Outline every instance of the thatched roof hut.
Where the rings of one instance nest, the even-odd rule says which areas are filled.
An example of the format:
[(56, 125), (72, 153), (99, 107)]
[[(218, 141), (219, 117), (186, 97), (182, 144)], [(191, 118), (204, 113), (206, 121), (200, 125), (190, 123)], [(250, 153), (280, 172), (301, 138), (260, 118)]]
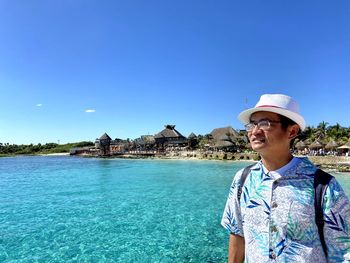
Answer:
[(175, 129), (175, 125), (165, 125), (165, 129), (160, 132), (154, 136), (156, 138), (154, 139), (165, 138), (185, 138), (182, 134)]
[(105, 133), (98, 139), (96, 139), (95, 144), (95, 145), (102, 146), (109, 146), (112, 140), (110, 136), (106, 133)]
[(350, 149), (350, 146), (346, 145), (341, 145), (343, 146), (338, 147), (338, 149)]
[(304, 149), (308, 146), (304, 143), (306, 142), (300, 141), (295, 144), (295, 148), (299, 149), (298, 150)]
[(314, 142), (310, 144), (309, 148), (312, 149), (319, 149), (323, 148), (323, 145), (318, 141), (314, 141)]
[(100, 155), (109, 155), (110, 153), (110, 145), (112, 140), (110, 136), (106, 133), (105, 133), (97, 140), (96, 140), (95, 144), (96, 148), (99, 148), (100, 150)]
[(350, 142), (348, 142), (343, 145), (337, 148), (340, 149), (350, 149)]
[(106, 133), (105, 133), (98, 139), (101, 140), (111, 140), (111, 137)]
[(223, 138), (221, 139), (228, 138), (237, 138), (239, 135), (237, 131), (235, 130), (230, 126), (227, 127), (219, 128), (214, 129), (210, 134), (212, 135), (214, 139), (217, 138)]
[(192, 132), (188, 137), (188, 145), (190, 149), (195, 149), (197, 147), (198, 143), (198, 137)]
[(165, 129), (160, 132), (154, 136), (156, 144), (182, 144), (187, 142), (187, 139), (179, 132), (175, 129), (175, 125), (171, 125), (167, 124), (169, 125), (165, 125)]
[(192, 132), (188, 137), (188, 139), (195, 139), (198, 137)]
[(212, 135), (212, 146), (218, 148), (231, 148), (229, 149), (236, 148), (236, 146), (237, 140), (239, 136), (238, 132), (234, 130), (231, 126), (227, 126), (229, 127), (218, 128), (214, 129), (210, 134)]
[(332, 140), (326, 144), (325, 147), (327, 150), (332, 150), (336, 149), (339, 145), (333, 140)]

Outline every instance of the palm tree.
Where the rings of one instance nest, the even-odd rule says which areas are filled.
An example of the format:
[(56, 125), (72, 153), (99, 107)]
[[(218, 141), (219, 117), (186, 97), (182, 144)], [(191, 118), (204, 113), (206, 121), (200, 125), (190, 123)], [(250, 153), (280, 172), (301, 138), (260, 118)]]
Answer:
[(314, 128), (310, 126), (307, 126), (304, 131), (302, 131), (300, 135), (298, 137), (300, 141), (304, 141), (312, 137), (313, 137), (314, 132)]
[(330, 126), (328, 127), (327, 132), (329, 139), (338, 140), (341, 136), (342, 128), (339, 123), (336, 123), (336, 125)]
[(325, 139), (325, 138), (327, 134), (327, 125), (330, 123), (323, 121), (317, 126), (317, 131), (316, 133), (318, 137), (318, 139), (322, 140)]

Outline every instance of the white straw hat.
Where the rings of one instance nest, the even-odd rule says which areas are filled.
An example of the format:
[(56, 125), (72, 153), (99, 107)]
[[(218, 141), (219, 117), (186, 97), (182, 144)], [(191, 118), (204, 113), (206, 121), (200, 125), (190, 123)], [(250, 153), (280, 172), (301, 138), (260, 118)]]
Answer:
[(301, 130), (305, 130), (306, 124), (304, 118), (300, 115), (299, 111), (299, 107), (298, 103), (289, 96), (281, 94), (265, 94), (260, 97), (260, 99), (254, 108), (251, 108), (243, 111), (238, 115), (238, 119), (244, 124), (250, 123), (250, 116), (254, 113), (260, 111), (266, 111), (276, 113), (284, 116), (292, 120), (297, 124), (298, 124)]

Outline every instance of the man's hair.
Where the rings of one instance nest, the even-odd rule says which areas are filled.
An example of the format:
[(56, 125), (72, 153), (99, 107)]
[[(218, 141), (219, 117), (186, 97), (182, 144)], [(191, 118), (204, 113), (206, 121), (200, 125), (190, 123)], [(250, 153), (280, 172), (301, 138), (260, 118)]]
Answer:
[(294, 121), (282, 115), (278, 114), (279, 116), (280, 122), (281, 120), (281, 125), (284, 130), (286, 130), (289, 125), (292, 125), (296, 124)]
[[(281, 127), (284, 131), (285, 130), (289, 127), (287, 126), (293, 125), (297, 125), (294, 121), (282, 115), (278, 114), (281, 122)], [(301, 131), (300, 126), (299, 128), (298, 135), (294, 138), (293, 138), (290, 143), (290, 147), (291, 149), (293, 145), (296, 138), (300, 135)]]

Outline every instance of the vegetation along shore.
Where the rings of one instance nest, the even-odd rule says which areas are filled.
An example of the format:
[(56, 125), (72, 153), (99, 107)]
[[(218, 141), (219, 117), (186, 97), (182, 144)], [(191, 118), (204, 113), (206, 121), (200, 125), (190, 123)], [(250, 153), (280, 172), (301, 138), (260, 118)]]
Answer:
[[(133, 140), (129, 139), (113, 139), (106, 133), (99, 137), (94, 142), (86, 141), (74, 143), (60, 144), (52, 143), (31, 145), (20, 145), (4, 143), (0, 143), (0, 156), (23, 155), (32, 155), (65, 154), (84, 156), (88, 157), (147, 158), (182, 159), (236, 160), (255, 161), (259, 159), (258, 155), (252, 151), (244, 130), (235, 130), (231, 126), (213, 129), (211, 133), (204, 135), (196, 135), (192, 133), (187, 137), (183, 136), (174, 126), (168, 124), (158, 133), (154, 135), (143, 135)], [(343, 127), (338, 124), (330, 126), (326, 122), (322, 122), (316, 127), (307, 127), (305, 131), (298, 137), (294, 144), (293, 150), (295, 155), (304, 156), (308, 156), (316, 164), (326, 169), (346, 172), (350, 172), (350, 128)]]

